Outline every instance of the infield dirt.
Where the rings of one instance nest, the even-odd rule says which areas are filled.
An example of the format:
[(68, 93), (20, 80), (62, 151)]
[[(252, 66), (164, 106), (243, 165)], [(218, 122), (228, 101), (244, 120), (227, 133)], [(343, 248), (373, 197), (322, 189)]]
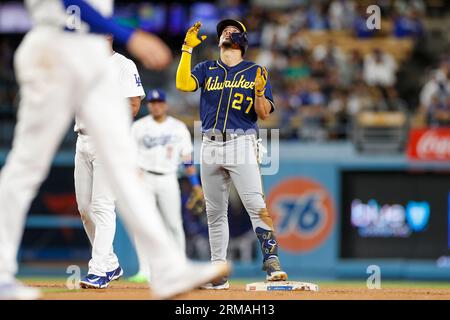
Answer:
[[(260, 292), (245, 292), (245, 284), (241, 283), (235, 284), (232, 283), (229, 290), (214, 291), (206, 290), (194, 290), (186, 294), (180, 295), (175, 299), (190, 300), (381, 300), (413, 300), (417, 299), (428, 300), (450, 300), (450, 284), (441, 286), (429, 287), (423, 284), (418, 286), (390, 285), (386, 288), (370, 290), (359, 284), (350, 285), (352, 284), (339, 285), (339, 283), (333, 284), (320, 284), (320, 292), (302, 292), (298, 291), (294, 292), (284, 291)], [(152, 299), (152, 296), (147, 286), (143, 285), (119, 281), (113, 283), (106, 289), (86, 289), (68, 290), (63, 281), (25, 281), (25, 282), (42, 290), (44, 294), (42, 299), (49, 300), (133, 300)]]

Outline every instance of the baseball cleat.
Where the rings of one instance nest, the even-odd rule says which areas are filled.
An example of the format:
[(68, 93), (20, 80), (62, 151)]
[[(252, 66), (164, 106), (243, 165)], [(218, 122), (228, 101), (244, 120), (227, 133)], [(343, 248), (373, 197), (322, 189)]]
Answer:
[(16, 280), (10, 281), (12, 282), (0, 283), (0, 300), (36, 300), (40, 298), (41, 294), (39, 290), (35, 288), (29, 287)]
[(147, 283), (148, 281), (148, 277), (141, 273), (138, 273), (133, 276), (129, 278), (128, 279), (129, 282), (138, 283)]
[(106, 276), (100, 276), (93, 274), (88, 274), (87, 276), (80, 280), (80, 287), (86, 289), (94, 288), (95, 289), (102, 289), (107, 288), (110, 282), (109, 278)]
[(200, 287), (200, 289), (209, 290), (228, 290), (230, 286), (229, 282), (227, 277), (223, 277), (223, 278), (217, 281), (211, 282), (204, 285)]
[(118, 280), (123, 274), (123, 270), (119, 265), (119, 267), (112, 271), (108, 272), (106, 272), (106, 277), (107, 277), (109, 282), (112, 281)]
[(198, 288), (202, 285), (216, 281), (221, 278), (228, 276), (230, 272), (230, 266), (226, 264), (196, 263), (188, 262), (185, 265), (177, 268), (169, 274), (165, 273), (163, 277), (155, 278), (152, 284), (152, 292), (158, 299), (169, 299), (175, 296), (192, 290)]
[(281, 270), (280, 262), (279, 261), (278, 257), (274, 256), (265, 261), (263, 265), (263, 270), (267, 272), (266, 280), (269, 281), (286, 281), (288, 278), (287, 273)]

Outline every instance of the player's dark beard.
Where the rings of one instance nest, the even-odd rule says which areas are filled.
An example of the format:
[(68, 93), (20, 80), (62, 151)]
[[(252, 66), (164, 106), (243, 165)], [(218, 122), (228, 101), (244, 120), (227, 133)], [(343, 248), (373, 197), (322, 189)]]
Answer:
[(233, 43), (230, 38), (227, 38), (222, 41), (222, 46), (225, 48), (229, 48), (233, 47)]
[(232, 42), (231, 38), (226, 38), (222, 41), (221, 46), (221, 47), (229, 49), (230, 48), (237, 49), (241, 48), (236, 43)]

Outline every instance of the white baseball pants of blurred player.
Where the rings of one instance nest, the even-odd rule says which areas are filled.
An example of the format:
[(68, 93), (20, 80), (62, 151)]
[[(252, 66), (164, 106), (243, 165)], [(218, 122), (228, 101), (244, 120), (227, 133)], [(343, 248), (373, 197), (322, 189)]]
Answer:
[[(146, 189), (146, 195), (150, 200), (156, 204), (157, 208), (170, 235), (175, 241), (178, 248), (185, 252), (186, 243), (185, 242), (185, 235), (183, 227), (181, 208), (181, 197), (180, 188), (177, 177), (174, 173), (161, 175), (145, 172), (144, 174), (144, 178)], [(151, 274), (149, 267), (149, 263), (144, 244), (137, 239), (135, 241), (139, 263), (139, 273), (146, 276), (149, 281)]]
[[(79, 212), (86, 232), (92, 247), (92, 253), (90, 261), (88, 274), (93, 274), (99, 276), (106, 276), (106, 273), (115, 270), (119, 267), (119, 262), (113, 248), (113, 242), (115, 234), (116, 226), (115, 199), (108, 180), (108, 176), (96, 152), (93, 139), (87, 135), (85, 127), (81, 120), (76, 117), (75, 130), (78, 134), (76, 148), (74, 173), (75, 191)], [(134, 97), (145, 98), (145, 93), (139, 80), (139, 73), (133, 61), (115, 51), (108, 59), (111, 66), (115, 68), (120, 76), (117, 80), (122, 90), (122, 94), (125, 98)]]
[[(131, 134), (136, 148), (138, 166), (142, 169), (149, 199), (153, 202), (158, 209), (160, 214), (169, 233), (175, 241), (179, 249), (185, 252), (185, 236), (182, 219), (180, 188), (177, 177), (177, 172), (180, 164), (191, 158), (193, 148), (190, 134), (186, 124), (170, 116), (161, 122), (156, 121), (153, 116), (149, 115), (134, 122), (131, 129)], [(150, 273), (147, 254), (138, 238), (134, 240), (139, 261), (139, 270), (138, 274), (150, 279)], [(149, 99), (160, 93), (154, 90), (149, 93)]]
[[(130, 134), (131, 116), (125, 99), (121, 96), (113, 69), (106, 66), (110, 53), (106, 40), (99, 36), (64, 32), (56, 27), (37, 26), (27, 34), (16, 52), (15, 61), (16, 74), (21, 90), (21, 100), (12, 151), (9, 154), (0, 176), (0, 281), (12, 280), (17, 270), (16, 257), (24, 226), (27, 211), (42, 182), (47, 175), (54, 155), (73, 118), (76, 108), (95, 144), (116, 197), (122, 217), (129, 231), (140, 240), (149, 254), (151, 267), (154, 277), (152, 285), (158, 295), (164, 297), (192, 286), (190, 280), (175, 282), (188, 274), (185, 255), (166, 232), (162, 219), (146, 196), (132, 150)], [(219, 271), (208, 268), (209, 276)]]
[(87, 235), (92, 246), (92, 257), (89, 263), (89, 269), (88, 274), (94, 274), (100, 276), (105, 276), (105, 273), (112, 271), (119, 267), (119, 262), (112, 245), (116, 228), (115, 199), (109, 183), (109, 177), (103, 166), (102, 162), (98, 157), (92, 137), (79, 133), (76, 146), (74, 179), (75, 183), (75, 188), (78, 206), (83, 224)]

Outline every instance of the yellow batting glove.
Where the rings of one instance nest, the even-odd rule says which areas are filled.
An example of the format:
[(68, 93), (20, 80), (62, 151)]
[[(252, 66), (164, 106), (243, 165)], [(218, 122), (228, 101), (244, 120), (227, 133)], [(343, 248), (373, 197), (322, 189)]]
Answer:
[(255, 79), (255, 94), (260, 97), (264, 95), (268, 78), (268, 72), (266, 68), (264, 66), (262, 70), (260, 67), (258, 67)]
[(200, 28), (202, 24), (198, 21), (187, 31), (185, 38), (184, 43), (181, 50), (190, 53), (192, 53), (192, 49), (197, 46), (208, 37), (206, 35), (202, 35), (199, 40), (198, 35), (198, 33)]

